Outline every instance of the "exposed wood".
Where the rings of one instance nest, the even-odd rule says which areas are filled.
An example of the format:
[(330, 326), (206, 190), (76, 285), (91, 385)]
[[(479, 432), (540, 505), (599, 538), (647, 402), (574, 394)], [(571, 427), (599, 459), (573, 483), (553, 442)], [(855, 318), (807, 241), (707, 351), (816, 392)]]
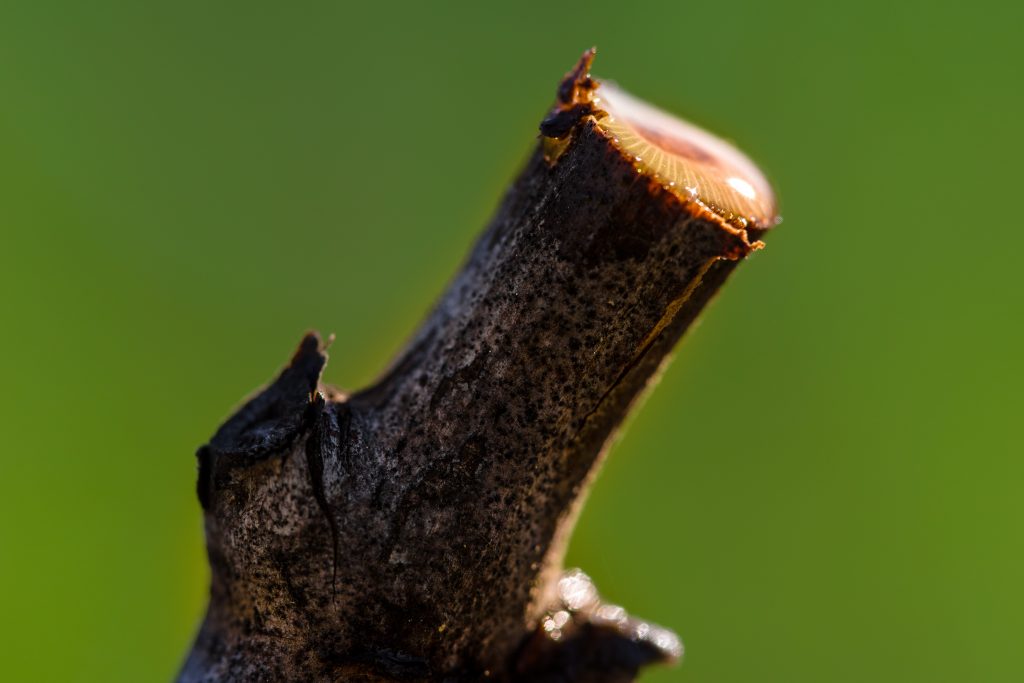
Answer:
[(773, 215), (737, 215), (677, 187), (639, 161), (601, 124), (600, 87), (589, 75), (590, 51), (563, 82), (540, 143), (440, 302), (389, 371), (373, 386), (348, 397), (318, 382), (327, 356), (317, 336), (308, 336), (279, 378), (232, 417), (200, 451), (199, 497), (204, 507), (212, 580), (210, 608), (180, 680), (537, 681), (630, 681), (641, 664), (678, 657), (680, 645), (672, 634), (601, 605), (585, 577), (572, 573), (559, 583), (566, 539), (610, 436), (696, 316), (774, 219)]

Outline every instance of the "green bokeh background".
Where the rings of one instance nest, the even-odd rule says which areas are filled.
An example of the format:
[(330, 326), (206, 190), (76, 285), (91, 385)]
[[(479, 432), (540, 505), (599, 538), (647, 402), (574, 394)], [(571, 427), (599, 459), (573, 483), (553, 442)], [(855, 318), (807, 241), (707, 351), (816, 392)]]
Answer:
[(356, 388), (379, 373), (444, 285), (527, 154), (556, 82), (585, 46), (599, 45), (596, 73), (734, 139), (761, 163), (780, 191), (785, 222), (722, 292), (612, 454), (579, 524), (570, 555), (614, 601), (680, 632), (689, 650), (681, 668), (647, 673), (644, 682), (1024, 681), (1024, 512), (1021, 425), (1024, 329), (1019, 218), (1024, 101), (1020, 3), (864, 2), (852, 4), (738, 1), (727, 3), (527, 3), (394, 6), (382, 3), (22, 2), (0, 8), (0, 379), (0, 678), (10, 681), (161, 681), (174, 676), (203, 610), (207, 578), (192, 453), (240, 398), (275, 372), (308, 327), (336, 333), (326, 380)]

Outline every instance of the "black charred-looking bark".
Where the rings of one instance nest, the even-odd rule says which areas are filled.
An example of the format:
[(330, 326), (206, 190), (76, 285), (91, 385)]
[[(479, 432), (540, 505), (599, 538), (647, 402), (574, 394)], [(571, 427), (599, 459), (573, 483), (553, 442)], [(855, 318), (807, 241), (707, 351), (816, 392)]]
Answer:
[[(575, 110), (546, 124), (568, 142), (550, 162), (539, 145), (434, 311), (384, 377), (371, 387), (347, 396), (318, 382), (327, 356), (318, 337), (309, 334), (279, 378), (237, 412), (199, 452), (199, 498), (204, 509), (212, 583), (208, 613), (180, 676), (180, 681), (305, 680), (360, 681), (630, 681), (642, 664), (678, 657), (679, 643), (671, 633), (628, 617), (621, 609), (602, 604), (585, 575), (561, 572), (565, 542), (608, 439), (685, 330), (750, 248), (759, 231), (731, 228), (646, 176), (602, 133), (592, 114)], [(568, 110), (574, 98), (563, 83), (559, 98)]]

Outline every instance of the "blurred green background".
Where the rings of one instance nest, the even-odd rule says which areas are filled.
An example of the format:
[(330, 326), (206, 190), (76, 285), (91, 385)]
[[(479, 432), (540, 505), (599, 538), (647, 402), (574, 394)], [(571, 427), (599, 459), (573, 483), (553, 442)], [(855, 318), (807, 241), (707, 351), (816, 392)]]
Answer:
[(241, 397), (274, 374), (308, 327), (337, 333), (325, 379), (352, 389), (371, 380), (411, 331), (458, 264), (527, 154), (558, 79), (588, 45), (600, 47), (595, 72), (735, 140), (762, 164), (780, 192), (785, 222), (723, 291), (612, 454), (580, 523), (569, 560), (589, 572), (609, 598), (680, 632), (689, 650), (681, 668), (649, 672), (644, 682), (1024, 681), (1024, 464), (1020, 442), (1024, 335), (1018, 207), (1022, 173), (1021, 5), (983, 0), (971, 4), (869, 1), (850, 6), (787, 2), (390, 5), (385, 3), (21, 2), (0, 8), (0, 283), (2, 287), (0, 541), (0, 678), (11, 681), (161, 681), (174, 676), (203, 610), (207, 578), (193, 453)]

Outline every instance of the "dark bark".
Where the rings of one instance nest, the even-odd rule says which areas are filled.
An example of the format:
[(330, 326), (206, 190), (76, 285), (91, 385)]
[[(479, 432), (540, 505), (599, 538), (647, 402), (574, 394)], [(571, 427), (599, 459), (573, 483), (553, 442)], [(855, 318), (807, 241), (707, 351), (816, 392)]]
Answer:
[[(391, 369), (372, 387), (348, 396), (318, 383), (327, 356), (317, 336), (308, 335), (280, 377), (233, 416), (199, 452), (199, 497), (204, 507), (212, 583), (209, 611), (179, 680), (532, 681), (630, 681), (640, 665), (678, 656), (675, 636), (600, 603), (583, 574), (561, 575), (564, 547), (579, 507), (611, 435), (686, 329), (751, 246), (759, 230), (738, 228), (641, 173), (600, 129), (592, 111), (558, 115), (581, 104), (564, 83), (547, 132), (563, 133), (556, 160), (539, 145), (446, 293)], [(585, 68), (569, 76), (593, 89)]]

